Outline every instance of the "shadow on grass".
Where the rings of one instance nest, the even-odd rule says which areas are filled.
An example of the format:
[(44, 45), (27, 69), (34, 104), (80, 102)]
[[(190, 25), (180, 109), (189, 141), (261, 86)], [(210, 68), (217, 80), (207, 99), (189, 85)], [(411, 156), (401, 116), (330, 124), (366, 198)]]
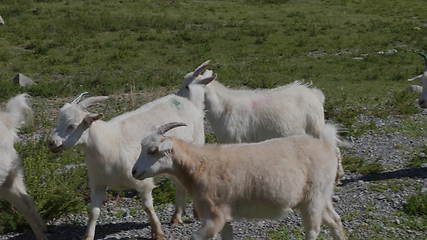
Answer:
[[(105, 238), (109, 235), (120, 232), (125, 231), (139, 229), (150, 228), (149, 224), (145, 223), (125, 222), (127, 223), (106, 224), (102, 225), (98, 224), (96, 230), (95, 239), (130, 239), (147, 240), (152, 238), (127, 237), (119, 238), (115, 237), (111, 237)], [(62, 224), (64, 225), (52, 226), (48, 226), (48, 231), (47, 236), (49, 240), (74, 240), (81, 239), (84, 237), (86, 226), (71, 224)], [(35, 239), (33, 234), (31, 230), (27, 230), (26, 232), (14, 237), (8, 238), (11, 240), (31, 240)]]
[(409, 168), (392, 171), (377, 173), (370, 174), (355, 178), (348, 179), (342, 180), (342, 185), (345, 185), (349, 183), (356, 182), (360, 180), (367, 181), (378, 181), (392, 179), (409, 177), (410, 178), (427, 178), (427, 168), (422, 167), (424, 168)]

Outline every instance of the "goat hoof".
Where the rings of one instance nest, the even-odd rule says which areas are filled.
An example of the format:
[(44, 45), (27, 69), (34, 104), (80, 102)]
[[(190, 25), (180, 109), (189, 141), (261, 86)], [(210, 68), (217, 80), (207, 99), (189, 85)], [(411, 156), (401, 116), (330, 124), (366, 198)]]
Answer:
[(183, 222), (181, 218), (174, 218), (171, 220), (171, 224), (174, 225), (183, 224)]
[(152, 235), (152, 239), (155, 240), (164, 240), (166, 239), (164, 233), (153, 233)]
[(85, 240), (92, 240), (95, 238), (93, 237), (86, 236), (82, 239)]

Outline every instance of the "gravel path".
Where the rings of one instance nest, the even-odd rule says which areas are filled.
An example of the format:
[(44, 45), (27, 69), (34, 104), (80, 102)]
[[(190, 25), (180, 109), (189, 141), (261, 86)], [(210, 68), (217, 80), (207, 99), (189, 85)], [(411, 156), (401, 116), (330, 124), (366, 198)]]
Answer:
[[(361, 122), (375, 122), (380, 131), (371, 131), (357, 138), (349, 138), (353, 145), (343, 150), (343, 155), (349, 157), (361, 157), (367, 162), (378, 162), (385, 168), (384, 172), (364, 176), (358, 173), (347, 172), (342, 185), (337, 187), (334, 198), (335, 206), (342, 219), (346, 230), (350, 236), (357, 233), (358, 239), (367, 239), (373, 235), (372, 226), (377, 226), (375, 233), (379, 234), (387, 239), (427, 239), (427, 229), (417, 230), (399, 226), (409, 219), (399, 213), (405, 203), (407, 197), (423, 186), (423, 182), (427, 177), (427, 167), (415, 168), (407, 168), (407, 163), (413, 156), (413, 151), (422, 147), (427, 143), (427, 136), (417, 136), (409, 137), (404, 132), (396, 131), (383, 131), (384, 127), (399, 127), (403, 120), (397, 117), (390, 117), (382, 119), (359, 116)], [(137, 199), (132, 197), (122, 197), (114, 199), (109, 199), (105, 204), (96, 229), (96, 239), (150, 239), (150, 229), (147, 217), (141, 210), (141, 206)], [(268, 239), (268, 233), (284, 225), (291, 226), (297, 233), (302, 231), (301, 220), (297, 213), (291, 213), (290, 215), (274, 221), (269, 220), (255, 221), (237, 221), (233, 223), (235, 235), (235, 239)], [(79, 214), (71, 214), (49, 222), (49, 239), (64, 240), (80, 239), (84, 235), (87, 218), (86, 212)], [(156, 206), (164, 230), (168, 239), (190, 239), (191, 233), (201, 225), (193, 219), (191, 203), (188, 206), (184, 225), (170, 225), (169, 221), (173, 211), (173, 205)], [(10, 233), (6, 235), (0, 236), (0, 240), (7, 239), (32, 239), (31, 231), (24, 233)], [(412, 117), (415, 122), (427, 117), (427, 111)], [(330, 240), (330, 234), (323, 235)], [(325, 234), (325, 230), (321, 231)]]

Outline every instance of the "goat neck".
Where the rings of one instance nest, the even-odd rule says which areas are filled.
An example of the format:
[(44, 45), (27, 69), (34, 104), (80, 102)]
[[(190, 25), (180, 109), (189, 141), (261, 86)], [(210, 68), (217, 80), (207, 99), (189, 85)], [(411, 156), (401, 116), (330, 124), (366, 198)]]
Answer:
[(230, 89), (229, 89), (219, 82), (217, 81), (213, 81), (208, 85), (206, 86), (205, 99), (206, 110), (207, 110), (209, 115), (213, 114), (217, 116), (222, 114), (223, 113), (228, 110), (228, 106), (229, 106), (231, 102)]
[(195, 186), (198, 181), (198, 177), (203, 169), (205, 160), (198, 150), (199, 146), (197, 146), (176, 138), (170, 138), (174, 143), (173, 152), (172, 150), (171, 156), (173, 163), (175, 166), (173, 170), (169, 173), (178, 179), (192, 195), (192, 189), (196, 189)]

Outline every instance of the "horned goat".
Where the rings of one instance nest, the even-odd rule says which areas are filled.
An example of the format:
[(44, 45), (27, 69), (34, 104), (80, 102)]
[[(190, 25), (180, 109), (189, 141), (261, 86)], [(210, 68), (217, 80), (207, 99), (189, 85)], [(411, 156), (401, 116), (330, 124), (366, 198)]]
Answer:
[[(163, 124), (166, 119), (173, 119), (187, 123), (191, 128), (184, 130), (171, 132), (172, 135), (197, 144), (204, 144), (203, 112), (186, 99), (175, 95), (169, 95), (146, 104), (134, 111), (123, 114), (108, 121), (102, 121), (103, 114), (88, 113), (87, 108), (91, 105), (109, 98), (104, 96), (91, 97), (79, 102), (82, 94), (72, 102), (65, 104), (60, 110), (57, 125), (49, 137), (49, 147), (54, 152), (58, 152), (63, 149), (83, 144), (85, 150), (85, 154), (91, 191), (91, 207), (89, 211), (89, 219), (86, 234), (86, 239), (94, 239), (96, 222), (100, 214), (100, 208), (104, 200), (106, 187), (109, 186), (115, 189), (136, 189), (143, 200), (144, 209), (150, 218), (152, 230), (152, 237), (156, 239), (164, 239), (164, 234), (159, 220), (154, 211), (152, 199), (152, 190), (155, 186), (152, 179), (139, 181), (131, 177), (131, 170), (141, 150), (140, 140), (157, 124)], [(183, 214), (185, 201), (185, 189), (177, 183), (176, 211), (172, 219), (172, 223), (182, 223), (181, 215)]]
[(30, 96), (26, 94), (21, 94), (8, 101), (5, 112), (0, 112), (0, 131), (1, 135), (0, 142), (0, 198), (6, 200), (16, 207), (30, 225), (37, 239), (47, 239), (43, 232), (46, 231), (46, 226), (36, 209), (35, 205), (32, 199), (28, 194), (24, 182), (24, 171), (21, 160), (18, 155), (14, 147), (14, 143), (18, 140), (17, 131), (21, 126), (31, 118), (32, 112), (27, 99)]
[(222, 230), (222, 239), (232, 239), (232, 227), (229, 223), (236, 218), (273, 218), (280, 217), (290, 209), (295, 208), (301, 211), (307, 239), (312, 240), (317, 239), (322, 221), (329, 226), (335, 239), (344, 240), (345, 236), (341, 221), (332, 204), (332, 197), (337, 169), (337, 159), (336, 153), (337, 141), (336, 130), (334, 126), (327, 124), (320, 133), (319, 139), (306, 134), (284, 138), (272, 139), (257, 143), (197, 146), (179, 139), (163, 136), (168, 130), (187, 124), (175, 122), (163, 125), (142, 141), (142, 151), (132, 171), (132, 175), (138, 179), (144, 179), (160, 174), (169, 174), (174, 176), (182, 182), (193, 198), (195, 210), (202, 221), (201, 229), (193, 235), (193, 239), (211, 239)]
[[(254, 90), (232, 89), (226, 87), (216, 80), (216, 75), (210, 70), (205, 70), (209, 65), (209, 60), (199, 66), (192, 72), (186, 74), (184, 83), (177, 95), (188, 98), (198, 106), (206, 109), (206, 116), (219, 142), (228, 143), (257, 142), (278, 137), (283, 137), (300, 134), (308, 134), (318, 138), (325, 125), (324, 114), (324, 106), (325, 97), (321, 90), (314, 88), (310, 88), (305, 84), (296, 81), (287, 85), (271, 89), (264, 90), (258, 89)], [(337, 148), (338, 164), (337, 182), (344, 174), (339, 147)]]
[(425, 62), (425, 68), (423, 74), (422, 74), (407, 80), (409, 81), (420, 80), (422, 83), (423, 85), (421, 90), (420, 87), (417, 88), (422, 91), (421, 92), (418, 102), (419, 106), (423, 108), (427, 108), (427, 55), (423, 53), (419, 53), (420, 56), (422, 56)]

